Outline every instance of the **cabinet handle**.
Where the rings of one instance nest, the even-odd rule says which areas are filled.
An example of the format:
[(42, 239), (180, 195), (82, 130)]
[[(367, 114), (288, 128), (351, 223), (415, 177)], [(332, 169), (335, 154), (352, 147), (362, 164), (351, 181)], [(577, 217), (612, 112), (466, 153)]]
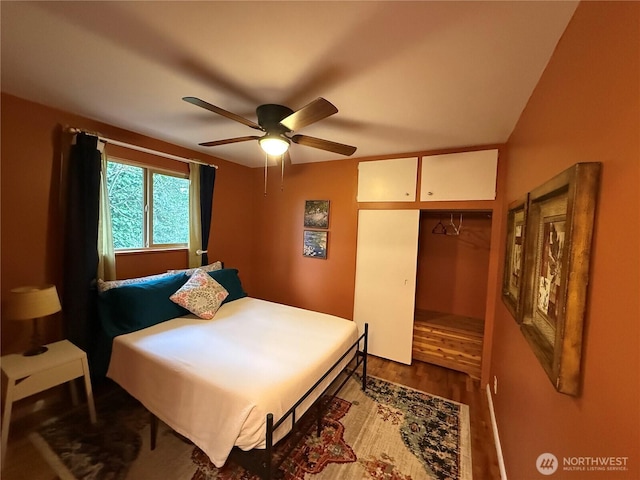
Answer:
[(433, 195), (433, 192), (430, 191), (426, 193), (430, 196)]

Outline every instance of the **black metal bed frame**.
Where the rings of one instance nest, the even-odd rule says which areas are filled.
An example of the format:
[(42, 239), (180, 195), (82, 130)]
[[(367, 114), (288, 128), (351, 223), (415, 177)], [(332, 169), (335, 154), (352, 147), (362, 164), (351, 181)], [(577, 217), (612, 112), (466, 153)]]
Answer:
[[(330, 385), (323, 390), (308, 410), (309, 411), (315, 406), (317, 410), (317, 436), (321, 433), (321, 423), (323, 416), (323, 412), (361, 365), (362, 367), (362, 391), (366, 390), (367, 376), (368, 325), (364, 324), (364, 332), (303, 396), (275, 423), (272, 412), (266, 415), (266, 425), (265, 448), (244, 451), (235, 446), (230, 454), (229, 459), (258, 475), (264, 480), (278, 479), (284, 476), (283, 472), (278, 469), (294, 449), (299, 441), (306, 433), (307, 429), (301, 429), (296, 419), (296, 410), (344, 360), (351, 352), (354, 356), (337, 375)], [(274, 456), (273, 434), (277, 429), (290, 419), (292, 430), (280, 442), (295, 436), (286, 452), (276, 460)], [(151, 412), (151, 450), (155, 449), (157, 433), (158, 418)], [(326, 395), (339, 379), (340, 374), (346, 372), (347, 376), (337, 386), (330, 396)], [(355, 365), (351, 365), (355, 359)]]

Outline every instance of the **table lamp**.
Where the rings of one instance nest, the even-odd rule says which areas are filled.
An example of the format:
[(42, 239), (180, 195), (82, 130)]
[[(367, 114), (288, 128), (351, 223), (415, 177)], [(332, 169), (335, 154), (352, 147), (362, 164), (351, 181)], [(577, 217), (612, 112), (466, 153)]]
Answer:
[(55, 313), (61, 311), (61, 306), (55, 285), (47, 285), (38, 287), (32, 286), (21, 287), (10, 290), (5, 314), (9, 320), (33, 320), (33, 332), (31, 342), (31, 348), (24, 353), (25, 356), (32, 356), (41, 354), (47, 351), (47, 347), (42, 345), (38, 329), (38, 319)]

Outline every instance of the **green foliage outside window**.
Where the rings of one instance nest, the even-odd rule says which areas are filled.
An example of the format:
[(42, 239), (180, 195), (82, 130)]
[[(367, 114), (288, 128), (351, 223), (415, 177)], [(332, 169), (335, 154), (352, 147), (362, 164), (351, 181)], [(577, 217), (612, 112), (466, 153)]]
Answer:
[(153, 173), (153, 244), (165, 244), (188, 243), (189, 237), (189, 179)]
[(114, 249), (135, 248), (144, 248), (144, 168), (113, 162), (108, 162), (107, 175), (107, 183), (111, 213)]
[[(107, 169), (107, 185), (111, 211), (114, 249), (142, 248), (147, 247), (145, 219), (152, 219), (152, 224), (147, 227), (153, 238), (148, 242), (153, 246), (172, 244), (187, 244), (189, 236), (189, 180), (185, 178), (153, 172), (141, 167), (109, 161)], [(153, 200), (147, 216), (145, 215), (145, 185), (149, 185)], [(145, 177), (149, 173), (152, 181), (145, 182)]]

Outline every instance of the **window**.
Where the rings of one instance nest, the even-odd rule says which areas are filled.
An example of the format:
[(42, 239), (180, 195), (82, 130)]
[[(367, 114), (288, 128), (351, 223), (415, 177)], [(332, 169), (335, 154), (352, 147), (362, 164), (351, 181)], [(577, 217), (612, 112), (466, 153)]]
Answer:
[(130, 164), (109, 160), (107, 168), (107, 185), (111, 210), (114, 245), (115, 250), (187, 246), (189, 237), (189, 179), (183, 174), (163, 172)]

